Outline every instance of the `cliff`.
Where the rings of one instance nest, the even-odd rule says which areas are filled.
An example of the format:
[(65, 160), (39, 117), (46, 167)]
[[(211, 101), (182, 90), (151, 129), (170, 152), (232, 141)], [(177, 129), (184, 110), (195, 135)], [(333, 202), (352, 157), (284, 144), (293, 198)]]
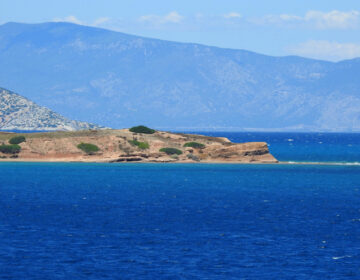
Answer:
[[(20, 152), (11, 153), (7, 152), (0, 152), (0, 161), (34, 161), (99, 162), (204, 162), (255, 163), (274, 163), (278, 161), (269, 153), (267, 144), (263, 142), (241, 143), (233, 143), (224, 138), (187, 134), (172, 133), (157, 131), (152, 134), (134, 133), (125, 128), (121, 130), (94, 130), (66, 132), (28, 133), (29, 134), (0, 133), (0, 147), (8, 146), (10, 139), (21, 135), (26, 137), (25, 142), (19, 143)], [(77, 146), (82, 143), (91, 144), (98, 148), (98, 151), (83, 151)], [(194, 147), (184, 147), (189, 145)]]

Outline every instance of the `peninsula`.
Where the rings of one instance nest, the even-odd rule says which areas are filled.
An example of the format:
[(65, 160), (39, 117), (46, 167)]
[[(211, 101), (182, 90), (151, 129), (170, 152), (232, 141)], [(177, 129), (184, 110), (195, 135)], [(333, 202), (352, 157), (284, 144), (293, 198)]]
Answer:
[(67, 131), (32, 133), (14, 133), (0, 132), (0, 161), (33, 161), (56, 162), (178, 162), (231, 163), (276, 163), (277, 161), (270, 153), (266, 142), (232, 143), (226, 138), (158, 131), (142, 126), (138, 126), (130, 129), (112, 130), (113, 129), (97, 130)]

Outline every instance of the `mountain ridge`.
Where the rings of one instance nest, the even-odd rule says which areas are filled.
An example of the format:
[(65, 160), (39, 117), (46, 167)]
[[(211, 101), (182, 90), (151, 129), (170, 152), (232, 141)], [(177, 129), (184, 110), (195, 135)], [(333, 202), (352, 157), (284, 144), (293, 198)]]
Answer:
[(0, 24), (0, 28), (8, 25), (27, 26), (31, 26), (40, 25), (38, 26), (50, 25), (48, 26), (62, 24), (60, 25), (78, 26), (91, 29), (108, 32), (110, 33), (121, 34), (122, 36), (135, 37), (141, 39), (158, 41), (167, 43), (184, 44), (190, 44), (205, 47), (215, 48), (223, 50), (234, 51), (241, 51), (265, 57), (280, 58), (293, 58), (297, 59), (313, 61), (326, 62), (331, 64), (335, 64), (348, 61), (356, 60), (360, 60), (360, 57), (356, 58), (340, 60), (341, 61), (332, 61), (320, 59), (312, 58), (296, 55), (285, 55), (281, 56), (265, 54), (249, 50), (244, 49), (240, 49), (228, 47), (221, 47), (214, 45), (209, 45), (201, 43), (187, 42), (169, 40), (144, 36), (135, 34), (131, 34), (119, 31), (108, 29), (102, 27), (71, 23), (72, 22), (60, 21), (53, 22), (49, 21), (51, 22), (33, 23), (12, 22), (8, 22)]
[(67, 23), (48, 23), (31, 25), (15, 23), (0, 26), (0, 59), (6, 67), (0, 68), (0, 83), (39, 103), (73, 119), (82, 119), (116, 128), (127, 127), (144, 123), (156, 128), (176, 130), (245, 130), (249, 128), (253, 130), (341, 131), (360, 131), (360, 83), (357, 78), (360, 68), (360, 59), (331, 62), (294, 56), (274, 57), (243, 50), (218, 48), (199, 44), (183, 43), (148, 38), (97, 28)]

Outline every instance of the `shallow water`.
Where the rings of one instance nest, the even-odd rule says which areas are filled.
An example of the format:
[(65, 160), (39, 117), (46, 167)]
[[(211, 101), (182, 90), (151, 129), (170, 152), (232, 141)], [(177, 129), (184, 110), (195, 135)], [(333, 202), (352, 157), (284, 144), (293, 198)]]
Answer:
[(189, 164), (101, 164), (49, 163), (0, 163), (0, 279), (360, 279), (360, 166), (326, 166)]

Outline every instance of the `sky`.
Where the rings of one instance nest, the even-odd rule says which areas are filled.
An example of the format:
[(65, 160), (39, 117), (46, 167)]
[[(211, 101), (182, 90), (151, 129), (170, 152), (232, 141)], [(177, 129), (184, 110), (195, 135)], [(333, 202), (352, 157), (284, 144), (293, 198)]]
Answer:
[(0, 0), (0, 24), (8, 22), (37, 23), (56, 21), (64, 21), (109, 29), (126, 33), (148, 37), (183, 42), (190, 42), (228, 48), (243, 49), (274, 56), (295, 55), (319, 59), (335, 61), (360, 57), (360, 0), (286, 0), (190, 0), (150, 0)]

